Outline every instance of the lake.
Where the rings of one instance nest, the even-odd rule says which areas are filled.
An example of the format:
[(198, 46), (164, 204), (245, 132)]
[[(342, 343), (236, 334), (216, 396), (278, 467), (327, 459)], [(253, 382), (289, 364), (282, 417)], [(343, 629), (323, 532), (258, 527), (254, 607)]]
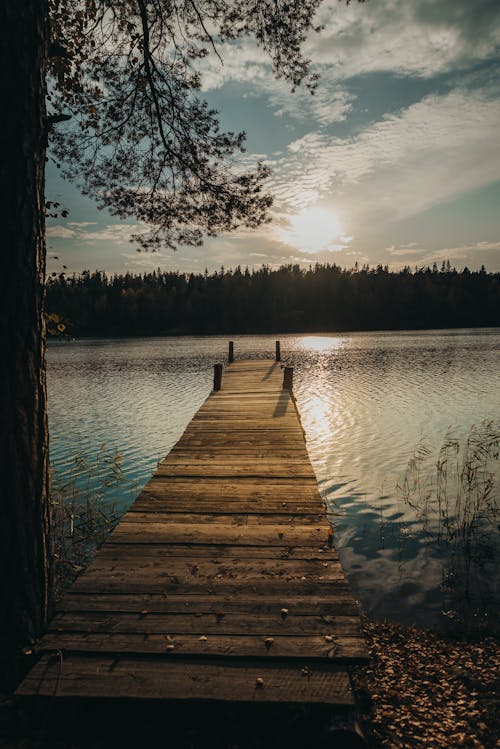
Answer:
[[(365, 610), (377, 617), (389, 617), (405, 623), (436, 627), (461, 619), (486, 623), (494, 617), (498, 599), (498, 511), (499, 461), (495, 440), (500, 428), (500, 330), (482, 329), (280, 336), (283, 361), (294, 364), (294, 389), (307, 439), (307, 446), (334, 530), (336, 546), (355, 593)], [(103, 489), (125, 510), (156, 467), (156, 463), (171, 449), (211, 390), (214, 362), (225, 360), (228, 337), (183, 337), (175, 338), (107, 339), (48, 342), (49, 417), (52, 465), (59, 479), (85, 472), (85, 467), (101, 451), (119, 454), (125, 480)], [(249, 358), (272, 357), (275, 336), (241, 336), (235, 339), (235, 356)], [(462, 470), (464, 446), (469, 436), (469, 461), (477, 464), (466, 486)], [(444, 443), (438, 472), (435, 468)]]

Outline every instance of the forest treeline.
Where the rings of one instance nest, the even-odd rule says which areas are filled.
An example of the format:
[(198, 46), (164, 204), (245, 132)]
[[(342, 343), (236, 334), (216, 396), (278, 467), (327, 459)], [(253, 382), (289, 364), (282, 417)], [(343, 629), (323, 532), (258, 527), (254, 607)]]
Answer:
[(251, 271), (239, 268), (203, 274), (186, 274), (159, 270), (138, 275), (128, 273), (112, 275), (97, 271), (68, 276), (63, 274), (49, 278), (47, 286), (46, 311), (60, 325), (48, 324), (51, 332), (82, 336), (117, 336), (226, 333), (305, 332), (488, 326), (500, 326), (500, 273), (489, 273), (483, 268), (479, 271), (455, 271), (448, 262), (440, 267), (405, 269), (394, 272), (383, 266), (345, 269), (333, 264), (316, 265), (306, 269), (294, 264), (273, 269), (267, 266)]

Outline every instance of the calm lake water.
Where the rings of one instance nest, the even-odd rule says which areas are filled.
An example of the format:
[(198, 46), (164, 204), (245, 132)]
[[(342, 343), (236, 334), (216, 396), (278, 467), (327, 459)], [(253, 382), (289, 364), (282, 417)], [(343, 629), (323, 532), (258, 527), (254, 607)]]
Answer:
[[(479, 509), (472, 536), (453, 524), (456, 464), (462, 460), (462, 447), (456, 456), (452, 446), (437, 478), (435, 464), (443, 441), (456, 438), (462, 446), (474, 425), (490, 420), (489, 435), (500, 427), (500, 330), (453, 330), (445, 331), (387, 332), (325, 335), (281, 336), (282, 358), (295, 365), (294, 387), (307, 439), (307, 446), (334, 529), (336, 545), (356, 595), (369, 613), (420, 625), (437, 626), (461, 616), (492, 618), (499, 595), (497, 585), (498, 523), (494, 503), (498, 506), (499, 471), (494, 448), (479, 472), (482, 490), (490, 474), (495, 487), (486, 494), (486, 508)], [(75, 472), (75, 457), (93, 460), (102, 446), (120, 454), (125, 481), (107, 489), (125, 509), (156, 467), (156, 462), (170, 450), (211, 390), (213, 362), (225, 359), (228, 337), (183, 337), (50, 342), (48, 349), (49, 414), (52, 464), (61, 479)], [(275, 336), (242, 336), (235, 339), (235, 356), (248, 358), (273, 356)], [(452, 497), (446, 514), (438, 511), (434, 495), (436, 484)], [(408, 462), (417, 456), (411, 474), (407, 473)]]

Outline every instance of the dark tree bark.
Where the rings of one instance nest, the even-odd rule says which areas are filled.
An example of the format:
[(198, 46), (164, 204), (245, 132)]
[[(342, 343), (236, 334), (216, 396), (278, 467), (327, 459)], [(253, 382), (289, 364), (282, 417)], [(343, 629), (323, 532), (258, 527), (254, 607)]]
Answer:
[(48, 544), (49, 518), (48, 430), (46, 409), (45, 354), (43, 311), (45, 268), (44, 219), (44, 183), (46, 140), (45, 84), (48, 38), (48, 9), (46, 0), (3, 0), (0, 14), (2, 94), (0, 181), (3, 196), (1, 200), (2, 292), (0, 296), (0, 311), (2, 326), (0, 369), (0, 682), (13, 682), (19, 672), (19, 655), (40, 633), (46, 622), (48, 612), (50, 557)]

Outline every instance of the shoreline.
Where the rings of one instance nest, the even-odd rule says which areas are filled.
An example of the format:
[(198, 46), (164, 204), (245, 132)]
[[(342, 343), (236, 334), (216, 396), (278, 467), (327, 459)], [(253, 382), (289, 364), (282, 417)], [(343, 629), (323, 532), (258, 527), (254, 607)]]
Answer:
[(414, 328), (402, 327), (386, 328), (382, 329), (371, 328), (327, 330), (293, 331), (262, 331), (238, 332), (233, 331), (211, 332), (187, 330), (174, 330), (152, 334), (135, 332), (130, 334), (110, 333), (101, 334), (97, 332), (90, 334), (84, 334), (68, 338), (61, 336), (53, 336), (47, 335), (47, 342), (59, 341), (64, 343), (71, 342), (95, 340), (122, 340), (176, 338), (214, 338), (221, 337), (226, 338), (231, 336), (244, 338), (249, 337), (284, 336), (292, 337), (319, 336), (344, 336), (370, 334), (378, 335), (389, 334), (416, 334), (420, 333), (427, 334), (435, 332), (441, 334), (445, 331), (449, 331), (453, 334), (466, 333), (471, 330), (475, 333), (480, 331), (496, 333), (500, 330), (500, 326), (461, 326), (453, 327), (448, 325), (443, 327)]

